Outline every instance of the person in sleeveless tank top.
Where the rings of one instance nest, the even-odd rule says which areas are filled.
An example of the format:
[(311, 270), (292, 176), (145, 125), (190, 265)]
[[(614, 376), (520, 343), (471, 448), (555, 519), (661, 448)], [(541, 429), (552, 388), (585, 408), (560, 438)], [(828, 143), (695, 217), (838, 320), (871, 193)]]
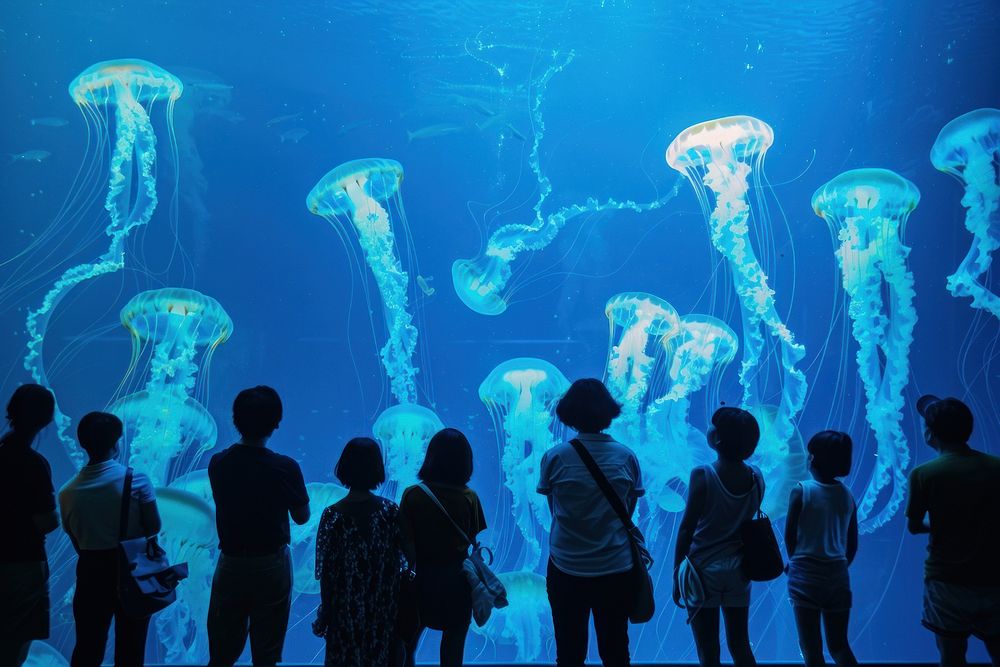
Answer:
[(756, 665), (749, 638), (748, 621), (750, 598), (750, 582), (742, 572), (742, 551), (741, 526), (756, 513), (762, 501), (765, 489), (763, 477), (759, 469), (746, 463), (757, 447), (761, 430), (753, 414), (739, 408), (723, 407), (715, 412), (707, 436), (709, 445), (719, 455), (715, 463), (694, 468), (689, 481), (687, 504), (676, 539), (673, 598), (676, 605), (687, 608), (701, 666), (720, 665), (720, 613), (725, 622), (727, 644), (735, 665), (743, 667)]
[(825, 626), (827, 647), (836, 665), (854, 667), (857, 662), (848, 642), (848, 628), (852, 598), (848, 569), (856, 554), (858, 545), (858, 526), (856, 505), (850, 490), (837, 479), (850, 473), (852, 458), (852, 440), (848, 434), (830, 430), (817, 433), (808, 443), (809, 469), (813, 479), (800, 482), (791, 491), (785, 530), (785, 541), (789, 557), (788, 574), (788, 593), (794, 610), (801, 651), (807, 667), (825, 665), (821, 624)]

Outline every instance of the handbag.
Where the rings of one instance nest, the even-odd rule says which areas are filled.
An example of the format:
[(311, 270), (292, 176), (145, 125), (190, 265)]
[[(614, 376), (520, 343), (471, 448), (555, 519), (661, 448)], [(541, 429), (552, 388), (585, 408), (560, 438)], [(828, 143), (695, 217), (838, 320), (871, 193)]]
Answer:
[(188, 576), (188, 563), (170, 565), (166, 553), (158, 543), (155, 536), (127, 539), (127, 534), (133, 475), (133, 469), (127, 468), (124, 482), (120, 515), (118, 596), (121, 606), (127, 615), (138, 618), (146, 618), (172, 604), (176, 599), (176, 588), (180, 581)]
[(742, 571), (749, 580), (762, 582), (775, 580), (784, 572), (783, 558), (769, 517), (761, 510), (763, 495), (760, 491), (760, 481), (756, 473), (752, 470), (754, 489), (758, 490), (758, 506), (752, 518), (743, 523), (740, 530), (743, 546)]
[(482, 627), (488, 620), (494, 608), (503, 608), (509, 605), (506, 589), (489, 567), (493, 560), (493, 553), (487, 548), (469, 538), (467, 534), (457, 523), (432, 491), (424, 484), (420, 482), (419, 487), (443, 513), (449, 522), (468, 544), (470, 551), (463, 562), (463, 572), (471, 590), (472, 612), (477, 626)]
[(635, 624), (645, 623), (652, 619), (655, 612), (654, 588), (649, 569), (653, 565), (653, 560), (645, 546), (644, 537), (629, 515), (622, 500), (615, 491), (598, 465), (581, 441), (574, 439), (570, 442), (624, 526), (631, 546), (633, 565), (631, 572), (633, 583), (633, 597), (629, 604), (628, 613), (629, 621)]

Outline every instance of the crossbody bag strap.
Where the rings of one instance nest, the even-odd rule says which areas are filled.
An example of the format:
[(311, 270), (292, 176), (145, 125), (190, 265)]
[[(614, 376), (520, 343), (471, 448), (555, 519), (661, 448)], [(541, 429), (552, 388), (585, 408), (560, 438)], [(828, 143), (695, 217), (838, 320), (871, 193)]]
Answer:
[(462, 537), (466, 541), (468, 545), (475, 548), (477, 544), (471, 540), (465, 530), (462, 529), (432, 491), (423, 482), (417, 485), (432, 501), (440, 510), (448, 520), (449, 522)]
[(569, 442), (574, 448), (614, 511), (616, 513), (630, 535), (634, 527), (634, 523), (628, 513), (623, 502), (610, 483), (590, 453), (579, 439), (573, 439)]
[(123, 486), (120, 513), (119, 536), (119, 542), (125, 541), (127, 536), (132, 484), (133, 482), (133, 470), (129, 466), (126, 470)]

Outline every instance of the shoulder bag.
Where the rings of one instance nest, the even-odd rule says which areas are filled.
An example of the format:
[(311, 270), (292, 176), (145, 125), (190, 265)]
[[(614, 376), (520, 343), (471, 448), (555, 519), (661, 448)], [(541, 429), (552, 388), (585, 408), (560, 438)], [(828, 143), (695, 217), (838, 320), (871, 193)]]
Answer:
[(645, 623), (652, 619), (655, 612), (655, 602), (652, 578), (648, 571), (654, 562), (645, 546), (644, 537), (629, 515), (624, 504), (592, 456), (580, 440), (574, 439), (569, 442), (576, 451), (614, 511), (626, 529), (632, 552), (633, 562), (631, 573), (633, 580), (632, 600), (630, 601), (628, 613), (629, 619), (633, 624)]
[(771, 581), (779, 577), (784, 572), (784, 564), (779, 545), (769, 518), (761, 509), (763, 496), (760, 486), (760, 481), (755, 471), (751, 470), (755, 488), (758, 492), (757, 508), (752, 518), (743, 523), (740, 531), (743, 544), (742, 570), (745, 576), (752, 581)]

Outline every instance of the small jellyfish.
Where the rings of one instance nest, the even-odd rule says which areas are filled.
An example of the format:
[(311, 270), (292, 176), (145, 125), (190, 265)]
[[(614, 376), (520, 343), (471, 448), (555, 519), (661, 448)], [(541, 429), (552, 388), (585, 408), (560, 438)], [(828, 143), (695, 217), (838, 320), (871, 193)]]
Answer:
[(414, 484), (417, 480), (416, 474), (422, 463), (427, 444), (432, 436), (443, 428), (443, 424), (434, 412), (425, 407), (414, 404), (400, 404), (389, 407), (380, 414), (373, 426), (373, 434), (383, 447), (388, 487), (385, 495), (398, 498), (407, 486)]
[[(914, 279), (906, 264), (910, 250), (902, 240), (908, 218), (919, 202), (919, 192), (914, 184), (895, 173), (884, 169), (858, 169), (842, 173), (817, 190), (812, 199), (813, 210), (828, 223), (838, 247), (835, 253), (842, 271), (853, 335), (858, 345), (857, 362), (866, 397), (866, 416), (875, 437), (877, 452), (874, 471), (858, 505), (861, 532), (869, 533), (886, 523), (896, 513), (905, 495), (907, 468), (912, 458), (902, 426), (905, 389), (909, 381), (909, 353), (916, 321)], [(881, 493), (888, 486), (890, 494), (876, 513), (875, 508)]]
[(510, 492), (510, 511), (524, 540), (525, 550), (516, 565), (520, 569), (533, 570), (541, 563), (542, 540), (551, 522), (547, 500), (535, 491), (539, 475), (539, 468), (542, 456), (556, 441), (554, 407), (569, 387), (569, 382), (561, 372), (549, 362), (534, 358), (515, 358), (501, 363), (490, 372), (479, 388), (479, 396), (490, 412), (500, 445), (504, 484)]
[(1000, 109), (982, 108), (962, 115), (949, 122), (940, 132), (931, 150), (930, 157), (932, 163), (937, 169), (953, 175), (964, 184), (965, 190), (961, 203), (967, 209), (965, 223), (966, 228), (973, 236), (972, 246), (957, 270), (947, 280), (948, 289), (955, 297), (972, 297), (972, 307), (984, 309), (1000, 319), (1000, 297), (982, 282), (988, 278), (994, 250), (1000, 249), (1000, 177), (997, 166), (1000, 162)]
[(540, 659), (547, 640), (553, 636), (551, 610), (548, 599), (545, 578), (533, 572), (525, 571), (499, 572), (498, 577), (506, 589), (509, 603), (507, 607), (494, 610), (486, 624), (482, 627), (472, 626), (473, 630), (498, 644), (513, 644), (516, 648), (516, 663), (534, 662)]
[(315, 570), (316, 556), (315, 544), (320, 520), (325, 509), (342, 499), (347, 493), (347, 489), (335, 483), (310, 482), (306, 486), (309, 498), (310, 520), (303, 525), (291, 525), (290, 530), (290, 544), (292, 552), (293, 570), (293, 587), (296, 592), (308, 594), (318, 594), (320, 590), (320, 583), (316, 578)]
[(69, 667), (69, 661), (57, 650), (50, 644), (43, 641), (36, 640), (31, 642), (30, 648), (27, 658), (21, 667)]
[[(772, 448), (759, 447), (749, 461), (760, 468), (766, 484), (766, 490), (761, 510), (775, 520), (787, 514), (790, 491), (797, 483), (808, 478), (808, 455), (801, 434), (796, 426), (787, 442), (787, 450), (779, 452)], [(764, 404), (751, 410), (758, 422), (761, 434), (760, 443), (773, 442), (775, 438), (774, 432), (777, 426), (780, 408), (776, 406)]]

